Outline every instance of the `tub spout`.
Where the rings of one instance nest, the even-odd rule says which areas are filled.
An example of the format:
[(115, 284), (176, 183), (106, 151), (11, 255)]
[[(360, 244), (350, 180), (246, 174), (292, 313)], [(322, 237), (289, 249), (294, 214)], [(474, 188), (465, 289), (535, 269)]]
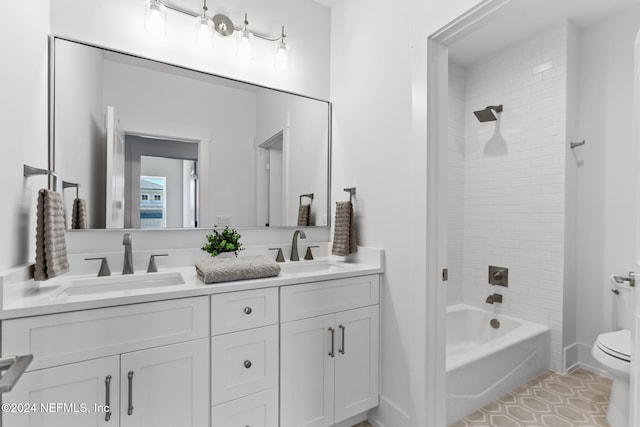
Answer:
[(486, 302), (486, 303), (491, 304), (498, 303), (502, 303), (502, 295), (500, 294), (495, 293), (487, 297)]

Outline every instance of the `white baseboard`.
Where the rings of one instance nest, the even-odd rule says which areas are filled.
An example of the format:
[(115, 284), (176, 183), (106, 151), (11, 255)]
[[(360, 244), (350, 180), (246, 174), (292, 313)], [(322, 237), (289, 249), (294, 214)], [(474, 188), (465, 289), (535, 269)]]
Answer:
[(605, 370), (602, 367), (593, 357), (591, 353), (593, 343), (588, 345), (586, 344), (578, 343), (576, 344), (578, 351), (578, 367), (582, 368), (589, 371), (608, 378), (611, 378), (610, 374)]
[(578, 343), (573, 343), (563, 349), (563, 360), (562, 362), (563, 374), (569, 373), (577, 368), (579, 362), (578, 357), (579, 350), (578, 347)]
[(381, 396), (379, 406), (371, 411), (368, 418), (370, 423), (375, 427), (410, 427), (410, 416), (395, 404), (383, 396)]

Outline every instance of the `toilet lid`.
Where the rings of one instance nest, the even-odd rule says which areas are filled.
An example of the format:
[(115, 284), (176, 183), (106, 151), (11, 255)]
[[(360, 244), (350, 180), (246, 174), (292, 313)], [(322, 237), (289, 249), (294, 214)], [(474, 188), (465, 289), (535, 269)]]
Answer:
[(610, 355), (626, 361), (630, 361), (631, 340), (630, 331), (628, 330), (620, 330), (618, 331), (604, 333), (599, 335), (596, 342), (599, 348)]

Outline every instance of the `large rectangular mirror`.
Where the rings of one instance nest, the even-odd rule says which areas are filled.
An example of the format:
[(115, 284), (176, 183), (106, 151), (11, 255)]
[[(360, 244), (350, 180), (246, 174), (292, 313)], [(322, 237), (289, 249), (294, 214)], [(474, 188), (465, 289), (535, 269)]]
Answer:
[[(87, 201), (88, 228), (185, 228), (223, 226), (327, 226), (329, 212), (330, 106), (328, 102), (258, 86), (56, 37), (53, 42), (54, 67), (53, 134), (51, 149), (54, 169), (65, 183), (78, 184), (78, 197)], [(67, 212), (71, 212), (77, 189), (72, 187), (63, 190)]]

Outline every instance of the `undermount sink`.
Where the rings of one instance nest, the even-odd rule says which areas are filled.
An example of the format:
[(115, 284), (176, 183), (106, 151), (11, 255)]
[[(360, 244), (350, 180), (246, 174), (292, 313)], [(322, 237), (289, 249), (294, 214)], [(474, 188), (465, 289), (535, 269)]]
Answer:
[(159, 273), (132, 275), (101, 277), (71, 281), (68, 285), (63, 286), (60, 290), (53, 294), (52, 297), (62, 297), (88, 295), (121, 291), (155, 288), (171, 286), (184, 284), (185, 282), (181, 274), (176, 271), (171, 273)]
[(292, 274), (314, 272), (339, 271), (343, 270), (345, 268), (342, 266), (334, 263), (328, 262), (308, 262), (300, 261), (300, 263), (291, 264), (287, 263), (283, 265), (281, 263), (281, 271), (284, 273), (288, 273)]

